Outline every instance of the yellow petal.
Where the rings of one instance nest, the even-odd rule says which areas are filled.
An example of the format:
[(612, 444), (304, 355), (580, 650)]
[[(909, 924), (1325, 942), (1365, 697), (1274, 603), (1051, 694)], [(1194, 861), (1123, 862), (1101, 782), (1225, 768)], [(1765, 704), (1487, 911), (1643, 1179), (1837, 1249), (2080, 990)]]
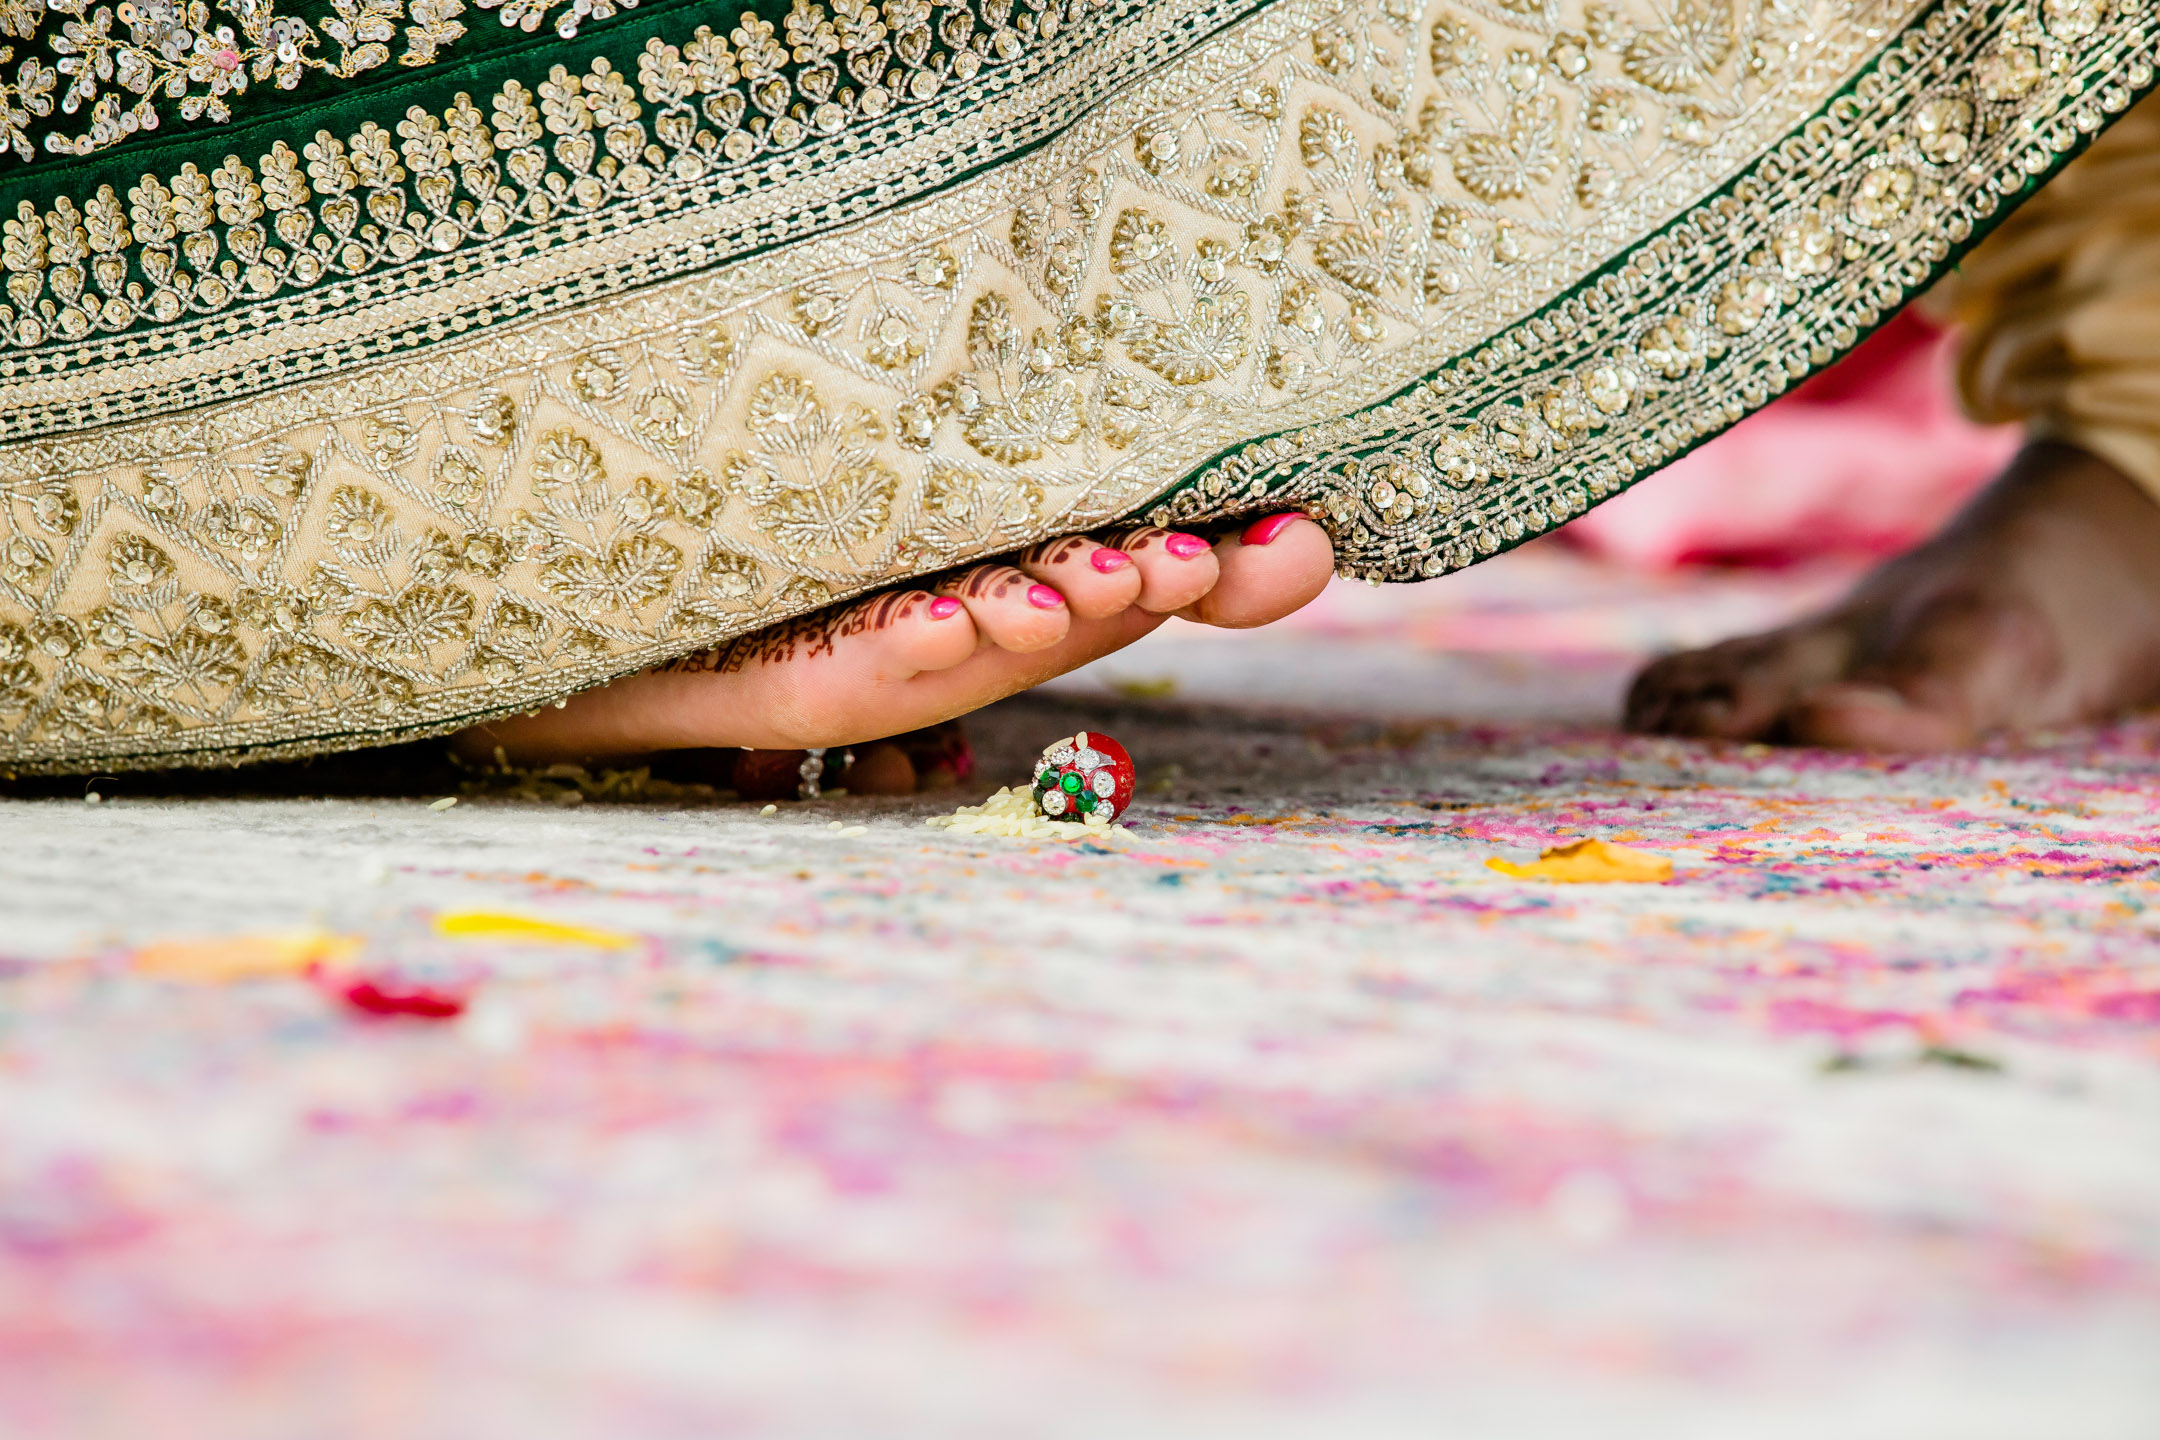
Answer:
[(445, 937), (496, 941), (509, 943), (578, 945), (604, 949), (632, 948), (638, 944), (636, 937), (617, 932), (541, 920), (512, 914), (478, 911), (462, 911), (439, 914), (434, 923), (435, 932)]
[(1515, 878), (1560, 883), (1661, 883), (1671, 880), (1674, 866), (1667, 856), (1614, 845), (1595, 839), (1584, 839), (1545, 849), (1535, 863), (1523, 865), (1497, 858), (1486, 861), (1490, 869)]
[(358, 954), (362, 944), (360, 937), (316, 931), (293, 931), (158, 942), (136, 950), (130, 958), (133, 969), (162, 978), (203, 983), (224, 983), (299, 973), (315, 965), (334, 966)]

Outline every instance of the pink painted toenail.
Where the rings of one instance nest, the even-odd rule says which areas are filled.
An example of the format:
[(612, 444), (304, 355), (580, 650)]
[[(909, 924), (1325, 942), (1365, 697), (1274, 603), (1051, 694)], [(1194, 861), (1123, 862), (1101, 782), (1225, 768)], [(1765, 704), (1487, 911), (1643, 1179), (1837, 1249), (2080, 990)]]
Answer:
[(1107, 548), (1099, 548), (1091, 555), (1091, 565), (1101, 573), (1113, 573), (1131, 565), (1131, 557), (1121, 551)]
[(1175, 557), (1181, 559), (1191, 559), (1207, 551), (1211, 548), (1206, 540), (1199, 536), (1184, 532), (1172, 532), (1164, 540), (1165, 548)]
[(1263, 546), (1269, 544), (1298, 519), (1303, 517), (1294, 512), (1267, 517), (1248, 527), (1240, 537), (1243, 544), (1249, 546)]
[(1060, 608), (1065, 604), (1064, 599), (1060, 593), (1047, 586), (1038, 584), (1030, 586), (1026, 597), (1032, 605), (1045, 610)]
[(929, 608), (929, 617), (935, 620), (946, 619), (959, 612), (964, 608), (960, 600), (949, 597), (941, 597), (933, 600)]

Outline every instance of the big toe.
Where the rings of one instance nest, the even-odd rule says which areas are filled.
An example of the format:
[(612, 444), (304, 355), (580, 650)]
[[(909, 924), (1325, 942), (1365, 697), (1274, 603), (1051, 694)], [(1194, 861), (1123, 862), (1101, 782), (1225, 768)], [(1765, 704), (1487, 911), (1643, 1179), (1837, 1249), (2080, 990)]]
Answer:
[(1722, 738), (1732, 727), (1732, 714), (1738, 683), (1735, 667), (1715, 649), (1666, 655), (1646, 666), (1633, 680), (1625, 701), (1624, 726), (1635, 733)]
[(1188, 619), (1224, 628), (1251, 628), (1279, 620), (1308, 604), (1322, 592), (1333, 572), (1334, 562), (1331, 540), (1320, 526), (1299, 514), (1285, 513), (1266, 518), (1218, 542), (1215, 548), (1220, 575), (1213, 588), (1181, 612)]
[(1778, 727), (1785, 710), (1800, 694), (1837, 676), (1850, 654), (1850, 638), (1841, 626), (1812, 624), (1666, 656), (1646, 667), (1629, 687), (1623, 722), (1633, 732), (1710, 739), (1764, 739)]

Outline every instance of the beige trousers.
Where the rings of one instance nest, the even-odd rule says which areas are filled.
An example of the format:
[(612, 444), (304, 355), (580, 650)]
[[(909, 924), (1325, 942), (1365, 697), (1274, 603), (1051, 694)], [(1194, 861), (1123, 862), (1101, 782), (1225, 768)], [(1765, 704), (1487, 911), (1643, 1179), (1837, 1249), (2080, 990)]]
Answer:
[(1958, 380), (1965, 408), (1984, 422), (2024, 421), (2034, 435), (2073, 443), (2116, 465), (2160, 501), (2160, 95), (2142, 102), (1970, 254), (1929, 303), (1964, 327)]

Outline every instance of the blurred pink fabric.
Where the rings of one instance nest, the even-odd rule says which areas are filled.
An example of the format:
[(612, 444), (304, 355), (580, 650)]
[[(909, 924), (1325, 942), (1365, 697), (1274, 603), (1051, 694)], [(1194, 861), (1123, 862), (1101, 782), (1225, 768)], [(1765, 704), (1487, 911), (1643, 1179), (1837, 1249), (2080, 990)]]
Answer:
[(1909, 548), (1938, 529), (2016, 450), (2021, 434), (2016, 426), (1981, 427), (1963, 417), (1953, 400), (1951, 335), (1909, 307), (1835, 366), (1559, 533), (1570, 543), (1611, 559), (1658, 570), (1690, 563), (1785, 564), (1831, 555), (1879, 555)]

